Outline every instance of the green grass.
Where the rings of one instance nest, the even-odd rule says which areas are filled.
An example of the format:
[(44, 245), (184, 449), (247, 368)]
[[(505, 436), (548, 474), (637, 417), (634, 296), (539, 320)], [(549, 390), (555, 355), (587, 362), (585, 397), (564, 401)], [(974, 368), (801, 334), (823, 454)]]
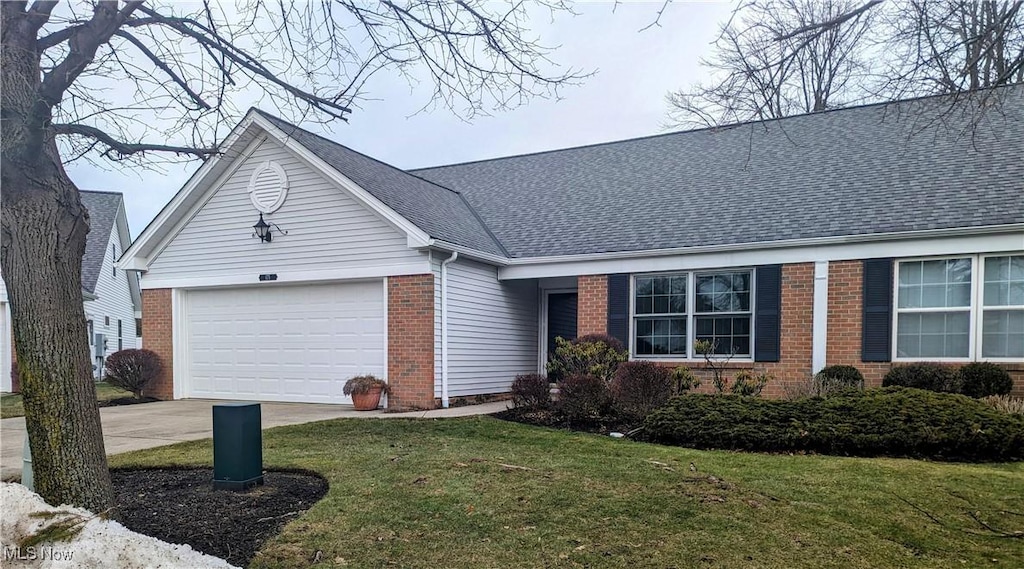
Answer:
[[(531, 427), (483, 417), (432, 421), (391, 419), (340, 420), (271, 429), (264, 433), (264, 462), (267, 467), (301, 467), (321, 472), (331, 483), (327, 496), (266, 544), (254, 560), (253, 567), (631, 567), (1010, 567), (1024, 559), (1024, 539), (995, 536), (969, 517), (971, 511), (989, 525), (1006, 530), (1024, 530), (1024, 463), (971, 465), (904, 460), (775, 455), (690, 450)], [(211, 464), (211, 440), (204, 440), (113, 456), (112, 466)]]
[[(18, 394), (9, 394), (0, 396), (0, 418), (6, 419), (7, 418), (24, 416), (24, 410), (22, 402), (22, 395)], [(104, 382), (96, 382), (96, 388), (97, 400), (101, 401), (130, 396), (131, 393), (115, 387)]]

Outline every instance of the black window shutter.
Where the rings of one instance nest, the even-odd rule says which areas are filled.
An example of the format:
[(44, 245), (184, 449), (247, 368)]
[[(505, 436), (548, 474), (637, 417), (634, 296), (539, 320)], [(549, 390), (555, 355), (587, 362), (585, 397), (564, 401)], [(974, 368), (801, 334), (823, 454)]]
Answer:
[(607, 309), (607, 331), (609, 335), (621, 341), (624, 346), (629, 346), (628, 332), (629, 328), (629, 307), (630, 303), (629, 294), (629, 274), (614, 274), (608, 276), (607, 295), (608, 304)]
[(754, 321), (755, 340), (754, 353), (754, 360), (760, 362), (780, 362), (781, 328), (781, 293), (782, 265), (765, 265), (756, 267), (755, 279), (756, 311)]
[(863, 307), (862, 330), (862, 362), (891, 362), (892, 317), (893, 259), (892, 258), (863, 260), (863, 294), (862, 301)]

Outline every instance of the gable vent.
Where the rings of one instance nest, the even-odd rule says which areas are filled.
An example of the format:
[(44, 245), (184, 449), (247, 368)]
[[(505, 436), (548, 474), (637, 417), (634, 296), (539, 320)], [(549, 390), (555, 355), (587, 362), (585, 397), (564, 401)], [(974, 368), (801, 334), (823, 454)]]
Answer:
[(288, 190), (288, 182), (285, 170), (275, 161), (265, 161), (257, 167), (250, 178), (248, 190), (251, 202), (258, 211), (269, 214), (279, 209), (284, 203)]

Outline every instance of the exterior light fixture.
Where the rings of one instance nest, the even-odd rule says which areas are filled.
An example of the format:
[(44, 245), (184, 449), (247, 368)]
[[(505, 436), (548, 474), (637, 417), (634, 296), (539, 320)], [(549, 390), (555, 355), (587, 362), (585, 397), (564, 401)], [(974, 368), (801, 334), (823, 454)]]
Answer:
[(253, 225), (254, 232), (253, 236), (260, 238), (262, 242), (268, 243), (272, 241), (272, 237), (273, 233), (270, 229), (275, 228), (282, 234), (286, 235), (289, 233), (283, 230), (277, 225), (273, 223), (268, 223), (264, 220), (262, 211), (259, 215), (259, 219), (256, 224)]

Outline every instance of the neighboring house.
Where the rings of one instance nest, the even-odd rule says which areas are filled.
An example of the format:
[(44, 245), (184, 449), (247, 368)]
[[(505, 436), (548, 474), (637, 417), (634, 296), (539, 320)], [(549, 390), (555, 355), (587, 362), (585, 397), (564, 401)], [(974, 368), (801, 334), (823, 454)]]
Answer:
[[(90, 225), (82, 267), (82, 283), (85, 314), (88, 322), (90, 354), (97, 377), (102, 374), (104, 358), (121, 349), (134, 348), (140, 345), (137, 329), (137, 319), (141, 317), (141, 299), (137, 273), (116, 268), (115, 262), (131, 243), (122, 194), (115, 192), (80, 191), (81, 201), (90, 214)], [(6, 289), (0, 279), (0, 344), (0, 369), (8, 370), (14, 357), (11, 339), (11, 322)], [(11, 375), (4, 371), (0, 391), (12, 391)]]
[[(368, 373), (389, 379), (392, 405), (434, 407), (452, 399), (507, 392), (514, 375), (542, 371), (554, 337), (608, 332), (628, 345), (632, 358), (703, 368), (692, 347), (694, 339), (713, 339), (733, 369), (754, 368), (775, 374), (768, 392), (777, 395), (827, 364), (855, 364), (875, 386), (894, 362), (992, 360), (1012, 370), (1018, 394), (1024, 389), (1024, 104), (1021, 90), (1003, 89), (1003, 105), (976, 121), (964, 116), (944, 98), (926, 98), (405, 172), (253, 109), (226, 139), (221, 156), (204, 164), (127, 251), (118, 266), (142, 272), (144, 338), (168, 365), (157, 389), (158, 396), (343, 403), (342, 384), (351, 376)], [(271, 240), (265, 243), (253, 232), (260, 219), (270, 224)]]

